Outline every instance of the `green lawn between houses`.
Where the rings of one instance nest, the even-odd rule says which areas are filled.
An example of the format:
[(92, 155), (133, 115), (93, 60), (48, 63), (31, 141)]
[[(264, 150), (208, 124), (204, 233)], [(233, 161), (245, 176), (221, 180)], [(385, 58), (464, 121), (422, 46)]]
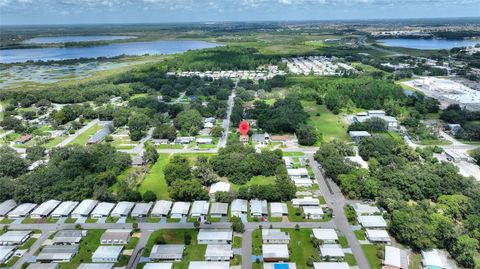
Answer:
[(307, 265), (307, 260), (311, 257), (316, 261), (320, 260), (319, 252), (313, 245), (310, 237), (312, 233), (312, 229), (298, 229), (300, 230), (292, 229), (281, 229), (281, 230), (289, 233), (290, 237), (289, 249), (290, 253), (290, 261), (295, 262), (298, 269), (307, 268), (314, 268)]
[(86, 145), (88, 141), (89, 137), (93, 135), (103, 128), (103, 126), (97, 124), (88, 129), (77, 137), (71, 142), (69, 143), (71, 144)]
[(146, 175), (139, 188), (139, 190), (142, 194), (149, 190), (156, 194), (158, 200), (165, 199), (170, 199), (168, 192), (168, 187), (164, 175), (163, 171), (165, 167), (169, 161), (169, 154), (159, 154), (159, 158), (155, 164), (151, 167), (149, 173)]
[(381, 269), (382, 267), (382, 263), (381, 259), (376, 256), (379, 251), (383, 251), (384, 247), (383, 245), (369, 244), (362, 244), (361, 246), (370, 265), (372, 269)]
[(61, 269), (74, 269), (78, 267), (82, 263), (86, 263), (91, 262), (91, 257), (100, 244), (101, 235), (106, 231), (102, 229), (100, 230), (88, 230), (86, 236), (82, 240), (80, 246), (79, 252), (74, 257), (71, 262), (67, 263), (59, 263)]

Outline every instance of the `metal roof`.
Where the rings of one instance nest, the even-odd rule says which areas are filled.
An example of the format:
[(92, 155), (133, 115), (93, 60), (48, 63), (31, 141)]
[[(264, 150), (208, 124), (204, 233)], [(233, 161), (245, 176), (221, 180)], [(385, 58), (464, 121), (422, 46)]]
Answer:
[(13, 200), (6, 200), (0, 204), (0, 216), (4, 216), (13, 209), (15, 208), (16, 204), (17, 203)]
[[(172, 206), (172, 201), (162, 200), (158, 201), (157, 201), (154, 206), (151, 213), (153, 215), (168, 215), (169, 212)], [(187, 211), (188, 213), (188, 210)]]
[(151, 202), (149, 203), (136, 203), (135, 206), (132, 211), (131, 214), (132, 217), (136, 217), (144, 215), (148, 215), (149, 212), (153, 205), (153, 203)]
[(132, 209), (134, 207), (135, 203), (131, 202), (122, 201), (118, 203), (112, 211), (111, 214), (111, 216), (117, 217), (122, 216), (128, 216), (128, 215)]
[(31, 216), (40, 216), (38, 217), (44, 216), (48, 216), (61, 202), (57, 200), (49, 200), (39, 205), (36, 209), (32, 211)]
[(79, 203), (74, 201), (65, 201), (61, 203), (51, 214), (53, 217), (62, 216), (68, 216), (74, 209)]
[(121, 253), (123, 249), (123, 246), (99, 246), (92, 256), (92, 260), (103, 259), (101, 260), (108, 259), (117, 259), (118, 257)]
[(98, 202), (99, 201), (94, 200), (86, 199), (88, 200), (84, 200), (73, 210), (72, 215), (87, 215), (94, 209)]
[(115, 204), (113, 203), (104, 202), (100, 202), (95, 208), (90, 215), (95, 216), (108, 216), (112, 209), (114, 208)]
[(22, 217), (28, 215), (37, 205), (38, 204), (28, 203), (25, 203), (18, 205), (16, 208), (7, 214), (9, 218)]
[(228, 212), (228, 203), (220, 203), (216, 202), (211, 204), (210, 213), (210, 214), (215, 215), (226, 215)]

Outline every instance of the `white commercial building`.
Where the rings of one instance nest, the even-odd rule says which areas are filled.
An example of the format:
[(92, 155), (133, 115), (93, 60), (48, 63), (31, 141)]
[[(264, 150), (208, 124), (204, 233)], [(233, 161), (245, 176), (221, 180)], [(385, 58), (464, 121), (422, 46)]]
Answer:
[(330, 259), (335, 259), (340, 260), (344, 258), (345, 256), (345, 254), (341, 246), (337, 244), (324, 244), (319, 247), (320, 249), (320, 254), (323, 260)]
[(383, 230), (371, 229), (366, 229), (366, 236), (369, 241), (373, 243), (383, 243), (390, 244), (391, 242), (390, 236), (389, 235), (387, 231), (382, 229)]
[(0, 246), (6, 246), (21, 245), (27, 241), (30, 237), (32, 233), (31, 231), (8, 231), (2, 235), (0, 235)]
[(90, 215), (91, 215), (92, 218), (97, 218), (108, 217), (110, 213), (115, 206), (115, 204), (113, 203), (104, 202), (100, 202), (95, 208)]
[(267, 216), (268, 214), (268, 204), (266, 200), (251, 200), (250, 203), (250, 213), (251, 217), (258, 217)]
[(290, 260), (289, 259), (289, 254), (288, 245), (286, 244), (263, 244), (262, 247), (262, 255), (265, 262), (286, 261)]
[(151, 215), (153, 217), (164, 217), (168, 216), (169, 213), (172, 206), (172, 201), (162, 200), (160, 200), (156, 202), (152, 210)]
[(322, 219), (324, 214), (324, 213), (323, 209), (319, 206), (304, 206), (303, 209), (304, 215), (306, 219)]
[(352, 206), (358, 216), (365, 215), (373, 215), (381, 213), (381, 212), (378, 207), (373, 206), (366, 204), (364, 204), (356, 203)]
[(2, 217), (6, 216), (8, 212), (9, 212), (15, 208), (17, 204), (16, 203), (14, 200), (7, 200), (1, 203), (0, 204), (0, 217)]
[(31, 218), (36, 219), (44, 218), (49, 216), (50, 214), (61, 202), (56, 200), (49, 200), (41, 204), (34, 210), (33, 210), (31, 214), (30, 213)]
[(135, 203), (131, 202), (121, 201), (115, 206), (110, 215), (113, 217), (128, 217), (132, 209), (135, 205)]
[(200, 229), (199, 234), (198, 232), (197, 240), (198, 244), (228, 244), (232, 243), (233, 233), (231, 229)]
[(14, 209), (7, 214), (8, 218), (22, 218), (28, 216), (29, 213), (35, 208), (36, 208), (37, 204), (29, 203), (24, 203), (19, 205)]
[(196, 217), (194, 218), (202, 217), (206, 217), (208, 214), (209, 206), (209, 202), (205, 201), (194, 201), (192, 205), (190, 213), (190, 217)]
[(282, 217), (288, 215), (288, 208), (286, 203), (273, 202), (275, 203), (270, 203), (270, 216), (273, 217)]
[(408, 269), (409, 267), (409, 257), (408, 252), (399, 248), (394, 247), (390, 246), (385, 246), (385, 251), (383, 263), (383, 268), (386, 269)]
[(316, 262), (318, 263), (314, 263), (314, 269), (350, 269), (350, 266), (345, 262)]
[(102, 263), (106, 262), (111, 263), (117, 263), (123, 249), (123, 246), (99, 246), (92, 256), (92, 262), (97, 262)]
[(232, 245), (228, 244), (208, 244), (207, 247), (205, 255), (205, 260), (208, 261), (229, 261), (233, 256), (233, 254)]
[(230, 269), (230, 263), (228, 262), (211, 262), (197, 261), (194, 261), (190, 262), (188, 269)]
[(386, 228), (387, 226), (387, 224), (385, 220), (382, 216), (358, 216), (357, 219), (360, 224), (365, 228)]
[(136, 203), (135, 206), (132, 211), (131, 214), (132, 217), (140, 218), (141, 217), (147, 217), (149, 213), (151, 208), (152, 208), (153, 204), (154, 203), (151, 202), (147, 203)]
[(70, 214), (75, 208), (79, 203), (74, 201), (63, 201), (51, 214), (51, 216), (54, 218), (68, 217)]
[(91, 212), (95, 207), (99, 201), (93, 200), (86, 199), (88, 200), (83, 200), (73, 211), (71, 215), (72, 218), (77, 218), (88, 217)]
[(338, 242), (338, 236), (337, 232), (333, 229), (327, 228), (323, 228), (319, 229), (312, 229), (313, 235), (316, 239), (321, 240), (325, 243), (334, 243)]
[(246, 200), (240, 199), (236, 199), (232, 201), (231, 206), (231, 215), (234, 216), (240, 217), (242, 214), (246, 214), (248, 211), (248, 201)]
[(288, 244), (290, 240), (290, 236), (289, 236), (288, 232), (284, 232), (279, 229), (262, 229), (262, 238), (263, 244)]
[(292, 203), (293, 207), (308, 206), (320, 206), (320, 204), (319, 199), (311, 197), (305, 197), (301, 198), (298, 198), (292, 199)]

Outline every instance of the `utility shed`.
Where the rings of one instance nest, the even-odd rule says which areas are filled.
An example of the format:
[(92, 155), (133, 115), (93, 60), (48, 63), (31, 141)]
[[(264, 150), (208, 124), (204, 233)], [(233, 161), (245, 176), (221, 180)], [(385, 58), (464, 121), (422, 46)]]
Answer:
[(230, 263), (228, 262), (209, 262), (197, 261), (194, 261), (190, 262), (188, 269), (230, 269)]
[(114, 267), (114, 263), (83, 263), (76, 269), (111, 269)]
[(0, 235), (0, 246), (7, 246), (20, 245), (26, 242), (30, 237), (32, 233), (31, 231), (8, 231), (2, 235)]
[(194, 201), (191, 208), (190, 217), (203, 217), (207, 215), (208, 215), (209, 205), (210, 204), (206, 201)]
[(108, 217), (110, 213), (115, 206), (115, 204), (106, 202), (100, 202), (95, 208), (90, 215), (91, 215), (92, 218), (97, 218)]
[(286, 203), (272, 202), (274, 203), (270, 203), (270, 212), (271, 217), (282, 217), (288, 215), (288, 208)]
[(219, 203), (215, 202), (211, 204), (210, 213), (211, 217), (217, 218), (221, 218), (223, 216), (227, 216), (228, 212), (228, 204), (226, 203)]
[(385, 246), (385, 257), (383, 261), (383, 268), (386, 269), (408, 269), (409, 267), (409, 259), (408, 252), (399, 248), (394, 247), (390, 246)]
[(381, 213), (378, 207), (373, 206), (366, 204), (365, 204), (356, 203), (352, 206), (358, 216), (365, 215), (373, 215)]
[(41, 204), (34, 210), (33, 210), (31, 214), (30, 213), (31, 218), (36, 219), (44, 218), (48, 217), (51, 212), (60, 204), (60, 201), (56, 200), (49, 200)]
[(314, 269), (350, 269), (350, 266), (345, 262), (316, 262), (318, 263), (314, 263)]
[(24, 203), (19, 205), (14, 209), (7, 214), (8, 218), (22, 218), (28, 216), (28, 215), (37, 205), (38, 204), (28, 203)]
[(168, 216), (169, 213), (172, 206), (172, 202), (170, 201), (165, 200), (161, 200), (156, 202), (152, 210), (151, 215), (153, 217), (164, 217)]
[(64, 201), (66, 202), (62, 202), (51, 214), (52, 217), (55, 218), (68, 217), (70, 214), (79, 203), (78, 202), (70, 201)]
[(153, 205), (153, 203), (151, 202), (149, 203), (136, 203), (135, 206), (132, 211), (131, 214), (132, 217), (140, 218), (141, 217), (147, 217), (149, 212)]
[(88, 200), (83, 200), (73, 211), (71, 215), (72, 218), (77, 218), (88, 217), (91, 212), (95, 207), (99, 201), (93, 200), (86, 199)]
[(183, 254), (185, 249), (185, 245), (181, 244), (165, 244), (161, 245), (154, 245), (151, 251), (150, 255), (150, 259), (154, 261), (181, 261), (183, 257)]
[(43, 248), (38, 256), (37, 255), (36, 261), (41, 262), (70, 262), (76, 254), (78, 252), (79, 246), (77, 245), (48, 245), (44, 247)]
[(382, 216), (360, 216), (358, 217), (357, 218), (359, 223), (365, 228), (386, 228), (387, 226), (387, 224), (385, 220)]
[(173, 205), (171, 212), (171, 218), (181, 218), (187, 216), (190, 207), (190, 203), (188, 202), (175, 202)]
[(123, 245), (127, 244), (131, 236), (132, 230), (130, 229), (107, 229), (102, 235), (100, 241), (101, 244), (108, 245)]
[(232, 201), (231, 206), (231, 215), (234, 216), (240, 217), (242, 214), (246, 214), (248, 210), (248, 201), (246, 200), (240, 199), (236, 199)]
[(262, 239), (264, 244), (288, 244), (290, 239), (288, 232), (284, 232), (279, 229), (262, 229)]
[(288, 245), (286, 244), (263, 244), (262, 246), (262, 250), (264, 261), (267, 262), (288, 261), (289, 259), (289, 254)]
[(336, 243), (339, 239), (337, 234), (335, 230), (333, 229), (325, 228), (321, 228), (323, 229), (312, 229), (313, 235), (316, 239), (321, 240), (325, 243)]
[(197, 237), (198, 244), (229, 244), (232, 242), (233, 234), (232, 230), (230, 229), (200, 229), (200, 230)]
[(7, 262), (13, 255), (16, 249), (16, 247), (14, 246), (0, 246), (0, 264), (2, 264), (7, 263)]
[(59, 268), (59, 264), (57, 263), (32, 263), (25, 269), (57, 269)]
[(146, 263), (143, 269), (172, 269), (173, 267), (173, 263)]
[(136, 203), (131, 202), (121, 201), (115, 206), (111, 213), (111, 216), (114, 217), (128, 217), (128, 216), (130, 213), (135, 204)]
[(99, 246), (92, 256), (92, 262), (97, 263), (102, 263), (106, 262), (110, 263), (114, 263), (118, 262), (119, 257), (123, 249), (123, 246)]
[(228, 244), (218, 244), (216, 245), (207, 245), (207, 247), (205, 255), (205, 260), (208, 261), (229, 261), (233, 256), (233, 254), (232, 245)]
[(57, 245), (67, 245), (78, 244), (82, 241), (82, 237), (86, 235), (86, 231), (78, 230), (63, 230), (57, 232), (52, 240), (52, 244)]
[(16, 203), (14, 200), (7, 200), (1, 203), (0, 204), (0, 217), (2, 217), (6, 216), (8, 212), (9, 212), (15, 208), (17, 204)]
[(250, 203), (250, 215), (253, 217), (258, 217), (267, 216), (268, 214), (268, 205), (266, 200), (251, 200)]

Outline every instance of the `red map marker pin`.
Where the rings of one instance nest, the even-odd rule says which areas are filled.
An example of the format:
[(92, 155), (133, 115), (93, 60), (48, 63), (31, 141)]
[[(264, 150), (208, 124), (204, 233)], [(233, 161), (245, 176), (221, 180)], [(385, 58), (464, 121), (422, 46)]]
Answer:
[(250, 130), (250, 126), (248, 122), (246, 121), (242, 121), (239, 125), (239, 129), (240, 133), (244, 136), (246, 136), (249, 130)]

